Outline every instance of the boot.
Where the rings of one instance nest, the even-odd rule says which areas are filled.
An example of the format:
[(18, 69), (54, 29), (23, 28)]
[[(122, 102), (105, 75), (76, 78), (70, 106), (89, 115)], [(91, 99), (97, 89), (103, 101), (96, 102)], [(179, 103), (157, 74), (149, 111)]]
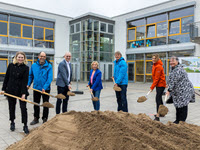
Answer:
[(15, 130), (15, 123), (14, 122), (10, 124), (10, 130), (13, 131)]
[(34, 120), (30, 123), (30, 125), (34, 125), (38, 123), (39, 123), (39, 118), (38, 120), (35, 116)]
[(155, 120), (156, 121), (160, 121), (159, 117), (155, 117), (154, 121)]
[(179, 124), (179, 121), (176, 120), (172, 123)]
[(43, 120), (43, 123), (47, 122), (47, 119), (45, 117)]
[(29, 131), (28, 126), (25, 126), (24, 125), (23, 130), (25, 134), (29, 134)]

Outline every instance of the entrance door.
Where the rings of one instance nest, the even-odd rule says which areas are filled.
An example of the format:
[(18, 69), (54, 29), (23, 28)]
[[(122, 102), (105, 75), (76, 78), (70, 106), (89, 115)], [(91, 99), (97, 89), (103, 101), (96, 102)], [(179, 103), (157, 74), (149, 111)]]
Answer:
[(134, 62), (130, 62), (132, 63), (128, 63), (128, 80), (134, 82), (134, 76), (135, 66)]
[(112, 81), (111, 77), (113, 76), (113, 63), (100, 63), (100, 70), (102, 73), (102, 80), (103, 80), (106, 81), (104, 80), (108, 81)]

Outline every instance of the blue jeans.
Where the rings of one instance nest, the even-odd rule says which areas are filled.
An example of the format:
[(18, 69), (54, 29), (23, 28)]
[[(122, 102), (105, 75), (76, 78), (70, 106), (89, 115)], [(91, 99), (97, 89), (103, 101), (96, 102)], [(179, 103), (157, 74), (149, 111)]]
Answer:
[(101, 90), (97, 90), (99, 91), (93, 91), (93, 93), (94, 97), (98, 97), (99, 100), (97, 101), (91, 101), (93, 102), (94, 110), (97, 110), (97, 112), (100, 108), (100, 101), (99, 97), (100, 99), (100, 94)]
[(122, 110), (124, 112), (128, 112), (128, 107), (126, 95), (127, 89), (127, 85), (118, 85), (122, 90), (118, 92), (119, 91), (114, 91), (116, 92), (116, 96), (118, 105), (118, 111)]
[[(65, 98), (67, 99), (63, 99), (62, 111), (63, 113), (68, 111), (67, 110), (67, 109), (69, 97), (67, 94), (68, 90), (69, 92), (68, 86), (63, 87), (59, 87), (58, 85), (57, 90), (58, 94), (62, 94), (67, 97)], [(60, 108), (62, 103), (62, 99), (57, 99), (56, 106), (56, 114), (60, 114)]]

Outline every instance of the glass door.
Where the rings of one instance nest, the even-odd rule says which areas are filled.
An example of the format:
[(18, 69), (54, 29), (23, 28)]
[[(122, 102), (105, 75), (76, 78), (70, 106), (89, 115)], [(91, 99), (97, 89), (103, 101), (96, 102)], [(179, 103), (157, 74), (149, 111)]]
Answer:
[(134, 82), (134, 81), (135, 71), (134, 73), (135, 69), (135, 63), (133, 62), (129, 63), (128, 64), (128, 79), (129, 81)]

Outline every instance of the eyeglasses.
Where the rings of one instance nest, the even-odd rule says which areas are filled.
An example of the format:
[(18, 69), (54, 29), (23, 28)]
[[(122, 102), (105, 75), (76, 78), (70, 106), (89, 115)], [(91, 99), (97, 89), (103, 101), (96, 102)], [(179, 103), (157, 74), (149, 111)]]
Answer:
[(72, 56), (65, 56), (70, 58)]

